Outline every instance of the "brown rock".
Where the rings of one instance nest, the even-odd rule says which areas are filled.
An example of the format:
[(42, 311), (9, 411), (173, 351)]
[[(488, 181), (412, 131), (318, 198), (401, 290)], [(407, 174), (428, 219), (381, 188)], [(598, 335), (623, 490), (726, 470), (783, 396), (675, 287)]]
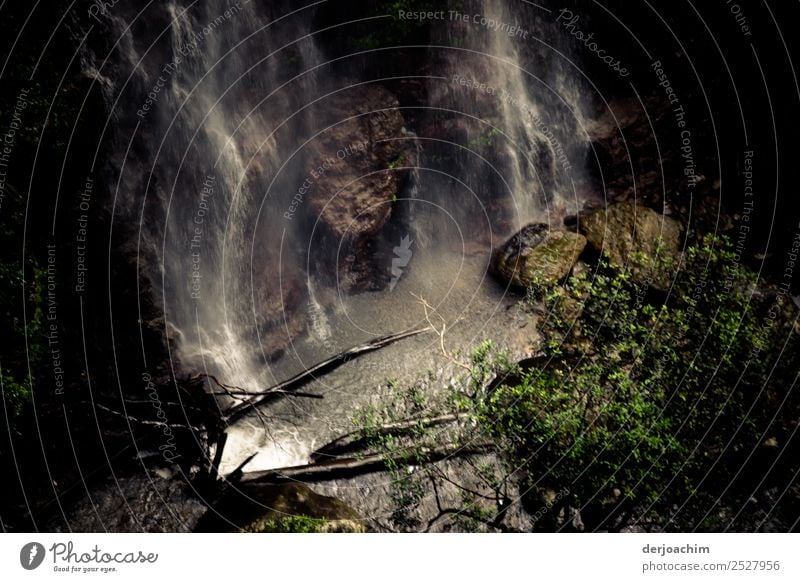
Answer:
[(311, 211), (337, 240), (337, 248), (342, 241), (343, 256), (338, 257), (339, 280), (347, 288), (359, 288), (361, 278), (368, 277), (369, 269), (358, 263), (365, 261), (366, 243), (386, 225), (392, 213), (392, 202), (400, 191), (409, 172), (398, 168), (416, 166), (416, 151), (414, 141), (406, 133), (396, 97), (382, 86), (359, 86), (338, 94), (325, 102), (325, 120), (332, 124), (310, 143), (306, 171), (312, 186), (309, 191), (308, 203)]
[[(241, 531), (258, 533), (280, 530), (280, 520), (292, 517), (306, 517), (316, 521), (317, 531), (338, 532), (362, 532), (366, 530), (360, 517), (352, 508), (336, 498), (320, 495), (301, 483), (288, 483), (284, 484), (244, 484), (232, 489), (202, 517), (194, 531), (211, 532)], [(325, 520), (321, 524), (318, 520)]]
[(590, 244), (605, 256), (613, 266), (629, 270), (637, 281), (648, 284), (658, 289), (667, 289), (670, 283), (681, 247), (682, 228), (677, 221), (658, 213), (651, 209), (628, 202), (612, 204), (605, 209), (595, 211), (581, 217), (579, 221), (579, 227)]
[(575, 232), (550, 230), (547, 224), (532, 224), (525, 227), (508, 241), (494, 256), (494, 270), (503, 281), (519, 287), (528, 287), (543, 283), (551, 283), (563, 279), (570, 271), (585, 247), (587, 238)]

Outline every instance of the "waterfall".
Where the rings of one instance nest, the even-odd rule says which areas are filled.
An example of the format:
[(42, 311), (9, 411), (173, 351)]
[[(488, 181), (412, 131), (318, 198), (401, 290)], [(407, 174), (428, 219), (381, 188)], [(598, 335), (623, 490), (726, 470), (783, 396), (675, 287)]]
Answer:
[[(442, 34), (434, 35), (434, 54), (441, 62), (438, 70), (449, 82), (437, 86), (431, 97), (432, 105), (461, 112), (456, 121), (465, 131), (467, 145), (475, 154), (462, 154), (461, 176), (486, 204), (490, 198), (501, 198), (509, 225), (504, 234), (529, 222), (547, 222), (557, 227), (567, 212), (577, 212), (576, 201), (581, 195), (578, 190), (583, 180), (582, 169), (588, 145), (585, 129), (586, 103), (578, 71), (567, 62), (569, 52), (551, 18), (544, 18), (547, 9), (535, 5), (494, 0), (455, 2), (447, 14), (449, 25)], [(481, 207), (467, 206), (466, 215), (481, 215)]]
[(321, 62), (313, 38), (302, 39), (310, 32), (310, 11), (276, 21), (293, 10), (280, 1), (267, 8), (252, 2), (213, 0), (196, 7), (189, 1), (171, 0), (147, 15), (147, 27), (138, 21), (125, 33), (134, 13), (116, 13), (112, 22), (123, 39), (120, 66), (128, 66), (133, 81), (119, 90), (118, 111), (120, 135), (113, 165), (121, 169), (118, 213), (126, 220), (135, 221), (140, 243), (140, 268), (162, 298), (169, 329), (177, 329), (177, 359), (184, 368), (215, 374), (228, 383), (252, 389), (269, 380), (267, 364), (274, 350), (270, 333), (279, 335), (281, 298), (300, 284), (293, 278), (281, 278), (281, 272), (302, 272), (295, 250), (299, 223), (280, 219), (289, 203), (288, 191), (300, 171), (300, 157), (295, 164), (283, 164), (301, 135), (308, 134), (305, 116), (293, 114), (318, 91), (314, 72), (292, 78)]
[[(149, 10), (144, 21), (135, 21), (136, 11), (121, 4), (108, 19), (118, 38), (113, 89), (108, 90), (117, 125), (111, 165), (117, 179), (115, 215), (134, 229), (141, 276), (150, 282), (165, 314), (165, 331), (173, 341), (176, 369), (213, 374), (228, 384), (253, 390), (286, 378), (286, 370), (274, 370), (281, 357), (313, 344), (317, 351), (298, 358), (301, 366), (365, 337), (354, 332), (340, 337), (344, 328), (381, 333), (398, 330), (391, 318), (404, 314), (396, 308), (374, 326), (353, 323), (350, 311), (340, 318), (330, 307), (348, 302), (337, 272), (326, 271), (331, 247), (352, 248), (363, 255), (348, 264), (361, 276), (380, 271), (386, 281), (359, 289), (389, 293), (414, 269), (418, 253), (437, 253), (438, 244), (457, 229), (462, 240), (485, 238), (493, 243), (531, 220), (558, 225), (564, 213), (573, 212), (587, 144), (582, 127), (584, 105), (577, 71), (545, 44), (559, 37), (533, 5), (496, 0), (452, 2), (451, 11), (469, 18), (454, 18), (432, 29), (430, 63), (442, 80), (430, 83), (421, 127), (406, 127), (385, 114), (368, 120), (391, 137), (370, 151), (384, 169), (404, 171), (410, 176), (395, 198), (407, 206), (362, 228), (367, 236), (355, 243), (324, 238), (306, 192), (317, 184), (312, 164), (326, 163), (330, 189), (348, 181), (344, 166), (375, 175), (361, 160), (367, 149), (338, 124), (364, 104), (328, 96), (364, 83), (357, 66), (349, 79), (332, 74), (315, 34), (314, 8), (297, 8), (288, 0), (268, 2), (170, 0)], [(368, 95), (370, 108), (398, 101), (385, 87)], [(405, 155), (387, 154), (393, 140), (409, 143)], [(446, 139), (431, 140), (429, 126), (444, 126)], [(435, 281), (426, 281), (426, 292), (438, 288)], [(320, 137), (329, 122), (334, 129)], [(294, 342), (306, 333), (308, 342)]]

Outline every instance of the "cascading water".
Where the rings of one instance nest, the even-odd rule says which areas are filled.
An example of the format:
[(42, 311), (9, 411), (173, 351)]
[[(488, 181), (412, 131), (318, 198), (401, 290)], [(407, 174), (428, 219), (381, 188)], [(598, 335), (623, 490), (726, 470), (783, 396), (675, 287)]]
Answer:
[[(462, 130), (467, 143), (460, 144), (473, 150), (459, 169), (458, 176), (477, 192), (492, 191), (501, 201), (504, 216), (514, 231), (531, 221), (557, 225), (567, 212), (576, 212), (577, 190), (582, 180), (582, 166), (588, 147), (584, 118), (585, 103), (577, 70), (567, 62), (568, 54), (554, 23), (545, 19), (547, 8), (498, 0), (478, 0), (461, 3), (447, 11), (448, 26), (434, 33), (434, 58), (441, 61), (437, 71), (447, 78), (447, 82), (435, 85), (430, 105), (460, 112), (454, 121)], [(471, 206), (467, 212), (473, 216), (480, 215), (480, 209)]]
[[(176, 335), (179, 361), (188, 369), (205, 371), (235, 385), (255, 388), (271, 380), (266, 363), (272, 351), (268, 337), (259, 351), (259, 334), (273, 332), (280, 315), (269, 312), (280, 307), (279, 259), (285, 268), (300, 270), (294, 251), (297, 223), (278, 220), (287, 204), (286, 193), (299, 164), (284, 166), (274, 189), (267, 193), (265, 186), (283, 164), (296, 136), (307, 134), (305, 116), (292, 114), (317, 90), (314, 72), (293, 80), (294, 76), (320, 62), (312, 39), (302, 39), (308, 32), (309, 13), (275, 23), (285, 12), (277, 5), (273, 11), (253, 3), (215, 1), (189, 9), (190, 2), (164, 4), (162, 28), (148, 27), (150, 34), (136, 34), (138, 45), (127, 48), (126, 61), (133, 66), (133, 86), (122, 94), (136, 105), (124, 108), (122, 125), (129, 127), (134, 148), (119, 148), (122, 175), (122, 212), (131, 219), (142, 217), (139, 227), (143, 272), (161, 292), (167, 321)], [(120, 15), (115, 19), (121, 34), (128, 22)]]
[[(538, 40), (554, 36), (532, 7), (493, 0), (454, 3), (452, 10), (469, 18), (451, 19), (432, 31), (431, 61), (441, 79), (431, 83), (421, 127), (403, 128), (396, 101), (385, 89), (363, 86), (356, 66), (350, 78), (331, 75), (313, 34), (314, 8), (299, 9), (286, 2), (206, 2), (202, 7), (188, 1), (164, 3), (157, 23), (151, 13), (146, 27), (121, 9), (112, 19), (121, 38), (119, 67), (129, 69), (131, 82), (116, 88), (119, 114), (116, 165), (119, 172), (118, 213), (137, 224), (141, 269), (161, 300), (181, 371), (206, 372), (229, 384), (252, 390), (273, 384), (317, 361), (365, 340), (427, 323), (416, 297), (424, 296), (448, 325), (448, 340), (465, 348), (488, 333), (496, 337), (509, 333), (506, 316), (496, 317), (504, 295), (485, 282), (490, 248), (527, 221), (555, 223), (581, 203), (574, 193), (585, 151), (575, 71)], [(251, 452), (261, 451), (248, 468), (258, 469), (304, 462), (316, 443), (347, 428), (355, 408), (373, 399), (384, 377), (412, 381), (427, 369), (443, 370), (437, 341), (419, 339), (405, 348), (391, 348), (364, 359), (366, 363), (344, 367), (309, 388), (325, 395), (323, 400), (278, 402), (267, 415), (246, 418), (230, 429), (222, 471), (230, 470)], [(347, 198), (372, 194), (371, 187), (389, 195), (377, 202), (349, 210)], [(363, 278), (381, 279), (370, 293), (350, 294), (341, 282), (364, 291)], [(527, 32), (523, 40), (488, 23), (504, 23)], [(406, 173), (405, 187), (394, 177), (395, 168)], [(444, 134), (433, 135), (428, 126), (442, 127)]]

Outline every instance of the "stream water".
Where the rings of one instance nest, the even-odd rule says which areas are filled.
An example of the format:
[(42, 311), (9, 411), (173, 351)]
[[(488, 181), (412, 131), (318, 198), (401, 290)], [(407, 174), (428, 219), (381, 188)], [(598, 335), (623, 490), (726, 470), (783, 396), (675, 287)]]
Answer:
[[(514, 346), (519, 357), (534, 343), (535, 333), (517, 313), (517, 297), (511, 296), (499, 285), (487, 279), (488, 248), (477, 249), (469, 257), (457, 249), (415, 248), (406, 272), (392, 292), (344, 297), (328, 318), (331, 335), (325, 338), (311, 334), (293, 343), (291, 353), (275, 367), (275, 373), (286, 377), (318, 362), (322, 353), (334, 353), (388, 333), (427, 326), (424, 309), (418, 298), (422, 297), (437, 310), (430, 318), (439, 330), (445, 328), (444, 340), (447, 351), (457, 348), (467, 353), (488, 337), (505, 346)], [(286, 398), (262, 412), (269, 418), (268, 431), (254, 413), (229, 430), (222, 470), (231, 470), (254, 451), (258, 453), (246, 470), (254, 470), (308, 463), (309, 452), (353, 428), (352, 420), (359, 409), (374, 405), (392, 392), (387, 380), (395, 380), (399, 387), (409, 387), (432, 374), (436, 382), (425, 382), (431, 392), (442, 390), (464, 373), (442, 355), (439, 334), (431, 331), (399, 342), (353, 360), (304, 387), (302, 391), (322, 395), (324, 399)]]

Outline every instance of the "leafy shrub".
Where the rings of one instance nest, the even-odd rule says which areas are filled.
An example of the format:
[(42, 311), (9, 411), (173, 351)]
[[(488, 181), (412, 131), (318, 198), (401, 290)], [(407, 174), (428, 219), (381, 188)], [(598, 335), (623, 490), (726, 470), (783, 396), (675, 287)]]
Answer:
[(315, 518), (303, 515), (291, 515), (285, 517), (267, 520), (259, 524), (259, 533), (319, 533), (325, 531), (325, 527), (328, 522), (325, 519)]
[(523, 467), (523, 490), (533, 497), (545, 489), (567, 489), (588, 528), (619, 528), (631, 521), (675, 527), (713, 528), (723, 512), (719, 505), (742, 502), (730, 485), (765, 435), (781, 428), (771, 421), (776, 408), (767, 404), (788, 391), (796, 369), (789, 349), (782, 350), (785, 339), (795, 346), (796, 336), (783, 312), (786, 297), (756, 288), (756, 275), (735, 262), (727, 240), (710, 237), (689, 248), (669, 296), (655, 299), (646, 281), (634, 281), (629, 273), (612, 271), (602, 260), (596, 273), (572, 277), (565, 285), (542, 290), (547, 314), (539, 326), (543, 337), (539, 365), (521, 371), (471, 403), (471, 410), (482, 429), (498, 443), (512, 469)]

